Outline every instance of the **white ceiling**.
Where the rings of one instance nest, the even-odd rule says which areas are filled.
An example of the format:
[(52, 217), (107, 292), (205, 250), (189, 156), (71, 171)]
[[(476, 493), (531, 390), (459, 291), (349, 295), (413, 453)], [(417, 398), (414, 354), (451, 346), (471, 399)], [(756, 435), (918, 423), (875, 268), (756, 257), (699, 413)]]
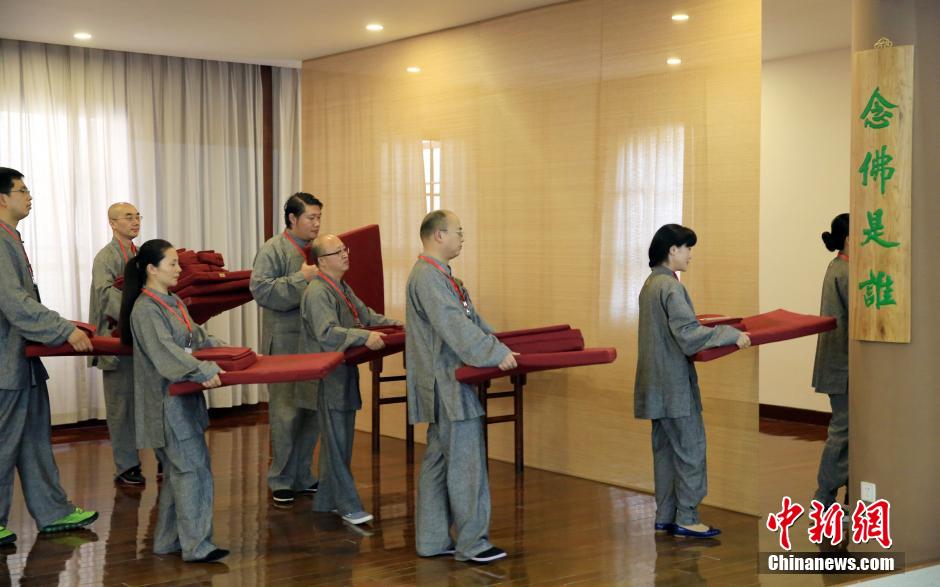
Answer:
[[(14, 39), (156, 54), (298, 67), (302, 60), (382, 43), (556, 3), (560, 0), (171, 0), (0, 0), (0, 38)], [(372, 21), (384, 24), (385, 30), (377, 34), (363, 28)], [(79, 31), (91, 32), (93, 39), (87, 42), (75, 41), (73, 34)]]
[[(106, 49), (298, 67), (302, 60), (395, 40), (551, 4), (560, 0), (141, 0), (1, 0), (0, 37), (59, 44), (80, 45)], [(763, 0), (763, 60), (775, 59), (817, 51), (850, 47), (851, 0)], [(84, 30), (95, 36), (90, 42), (75, 41), (73, 33)], [(386, 30), (373, 34), (363, 27), (372, 21), (384, 24)]]
[(849, 48), (851, 44), (851, 0), (762, 0), (762, 40), (764, 61), (820, 51), (844, 48)]

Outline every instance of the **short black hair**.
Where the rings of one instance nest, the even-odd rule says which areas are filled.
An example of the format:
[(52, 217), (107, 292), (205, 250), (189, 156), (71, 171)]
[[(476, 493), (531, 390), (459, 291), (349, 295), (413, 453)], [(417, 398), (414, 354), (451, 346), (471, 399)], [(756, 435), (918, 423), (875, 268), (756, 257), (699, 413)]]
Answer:
[(680, 247), (683, 246), (693, 247), (697, 241), (697, 237), (694, 231), (688, 228), (678, 224), (666, 224), (657, 230), (651, 242), (649, 250), (649, 266), (652, 268), (661, 264), (668, 259), (669, 251), (672, 246)]
[(423, 242), (432, 236), (436, 231), (446, 229), (447, 225), (447, 211), (443, 210), (436, 210), (427, 214), (422, 221), (420, 227), (420, 237)]
[(827, 249), (832, 252), (844, 250), (845, 246), (845, 241), (849, 233), (849, 213), (843, 213), (836, 216), (831, 223), (831, 232), (826, 232), (822, 233), (822, 239)]
[(284, 213), (285, 227), (291, 228), (290, 215), (293, 214), (296, 218), (304, 213), (306, 206), (315, 206), (323, 208), (323, 203), (311, 194), (304, 192), (297, 192), (290, 196), (284, 206)]
[(14, 180), (21, 179), (25, 176), (20, 172), (14, 169), (5, 167), (0, 167), (0, 193), (10, 195), (14, 184)]

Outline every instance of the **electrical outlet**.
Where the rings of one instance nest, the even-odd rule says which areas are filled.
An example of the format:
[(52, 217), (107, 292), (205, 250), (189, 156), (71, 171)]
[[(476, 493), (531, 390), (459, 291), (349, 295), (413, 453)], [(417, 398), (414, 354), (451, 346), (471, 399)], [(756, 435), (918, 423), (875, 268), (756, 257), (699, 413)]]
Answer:
[(862, 481), (860, 484), (860, 496), (862, 501), (869, 503), (876, 501), (876, 485), (870, 482)]

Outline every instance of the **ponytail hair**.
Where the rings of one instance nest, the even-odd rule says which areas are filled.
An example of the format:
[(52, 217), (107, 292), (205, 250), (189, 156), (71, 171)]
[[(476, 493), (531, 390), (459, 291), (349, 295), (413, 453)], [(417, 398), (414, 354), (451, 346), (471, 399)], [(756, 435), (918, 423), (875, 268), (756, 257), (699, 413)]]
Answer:
[(130, 324), (131, 313), (135, 303), (147, 281), (147, 269), (149, 265), (158, 266), (162, 261), (168, 249), (172, 249), (173, 245), (163, 239), (153, 239), (144, 243), (138, 250), (137, 255), (128, 260), (124, 273), (124, 287), (122, 293), (122, 298), (119, 323), (121, 342), (126, 345), (134, 344)]
[(831, 232), (826, 232), (822, 233), (822, 239), (827, 249), (832, 252), (844, 250), (845, 246), (845, 240), (849, 233), (849, 213), (843, 213), (835, 217), (831, 223)]

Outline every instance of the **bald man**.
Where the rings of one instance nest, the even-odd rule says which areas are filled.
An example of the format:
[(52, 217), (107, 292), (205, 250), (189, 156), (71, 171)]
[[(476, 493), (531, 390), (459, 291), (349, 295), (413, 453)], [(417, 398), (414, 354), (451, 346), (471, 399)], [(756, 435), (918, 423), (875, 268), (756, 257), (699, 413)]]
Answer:
[[(115, 280), (123, 275), (127, 261), (136, 255), (137, 249), (132, 240), (139, 234), (142, 217), (134, 206), (128, 203), (115, 203), (108, 208), (108, 218), (113, 235), (111, 242), (100, 251), (94, 258), (90, 300), (89, 320), (101, 335), (108, 336), (119, 322), (122, 292), (114, 287)], [(117, 483), (130, 486), (140, 486), (145, 484), (136, 444), (134, 406), (133, 357), (98, 356), (89, 358), (89, 366), (96, 366), (102, 371), (107, 421), (115, 465), (115, 479)]]
[[(350, 251), (336, 235), (323, 235), (313, 241), (312, 251), (318, 262), (319, 272), (306, 288), (301, 303), (301, 327), (299, 353), (342, 352), (351, 347), (364, 345), (375, 351), (384, 347), (383, 334), (368, 330), (368, 327), (401, 324), (369, 309), (343, 279), (350, 266)], [(341, 364), (323, 380), (299, 383), (298, 390), (315, 398), (320, 432), (320, 483), (313, 510), (323, 512), (334, 512), (347, 522), (356, 525), (371, 522), (373, 515), (364, 510), (351, 470), (351, 463), (356, 411), (362, 408), (358, 366)]]
[(458, 217), (450, 211), (434, 211), (425, 216), (420, 228), (423, 249), (408, 278), (406, 294), (406, 325), (407, 402), (409, 423), (428, 422), (427, 445), (419, 479), (416, 519), (416, 549), (419, 556), (429, 557), (453, 554), (456, 560), (487, 563), (506, 557), (506, 553), (489, 542), (490, 497), (483, 429), (484, 412), (473, 387), (456, 381), (455, 371), (459, 366), (492, 367), (508, 370), (517, 366), (514, 354), (492, 334), (492, 330), (477, 312), (465, 287), (452, 273), (449, 262), (460, 254), (463, 242), (463, 230)]

